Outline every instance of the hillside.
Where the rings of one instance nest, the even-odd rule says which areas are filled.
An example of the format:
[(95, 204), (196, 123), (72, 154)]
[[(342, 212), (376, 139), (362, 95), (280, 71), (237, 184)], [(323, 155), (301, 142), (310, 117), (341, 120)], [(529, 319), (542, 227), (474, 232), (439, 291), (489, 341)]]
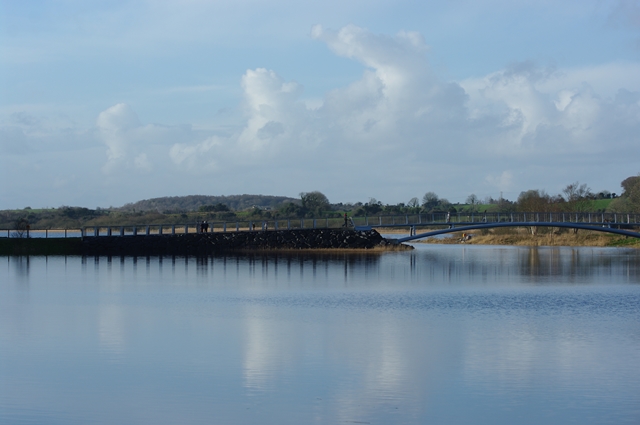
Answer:
[(282, 196), (250, 195), (244, 194), (242, 195), (220, 196), (194, 195), (154, 198), (127, 204), (119, 208), (114, 208), (114, 210), (124, 212), (141, 212), (154, 211), (162, 213), (169, 213), (197, 211), (199, 207), (206, 205), (224, 204), (232, 210), (238, 211), (247, 209), (254, 206), (263, 207), (276, 207), (284, 203), (290, 202), (299, 203), (301, 199)]

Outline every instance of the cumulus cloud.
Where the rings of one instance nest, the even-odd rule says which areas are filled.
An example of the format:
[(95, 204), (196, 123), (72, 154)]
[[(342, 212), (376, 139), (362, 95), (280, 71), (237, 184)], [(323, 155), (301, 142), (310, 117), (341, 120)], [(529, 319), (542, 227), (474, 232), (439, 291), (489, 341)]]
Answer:
[(127, 104), (119, 103), (100, 113), (96, 121), (96, 126), (102, 141), (107, 147), (106, 154), (107, 160), (101, 170), (107, 174), (112, 174), (116, 171), (129, 170), (134, 170), (138, 172), (151, 172), (154, 168), (154, 162), (160, 161), (164, 163), (170, 146), (177, 141), (184, 142), (191, 142), (195, 136), (189, 126), (165, 126), (153, 124), (142, 124), (134, 110)]
[[(540, 182), (547, 185), (553, 177), (549, 171), (581, 159), (612, 160), (632, 146), (637, 146), (640, 121), (639, 87), (633, 64), (609, 66), (631, 87), (615, 87), (604, 81), (602, 69), (559, 70), (554, 67), (541, 67), (532, 62), (517, 63), (483, 77), (456, 82), (442, 80), (431, 69), (428, 58), (429, 49), (422, 36), (416, 33), (402, 32), (392, 36), (374, 34), (365, 29), (350, 25), (337, 31), (317, 26), (312, 28), (311, 37), (325, 43), (334, 53), (360, 62), (364, 67), (362, 77), (346, 87), (332, 90), (312, 106), (301, 100), (304, 87), (296, 82), (283, 80), (275, 71), (261, 68), (246, 71), (242, 79), (245, 119), (242, 129), (232, 135), (211, 137), (199, 142), (174, 144), (170, 150), (171, 161), (184, 169), (196, 172), (226, 172), (235, 167), (250, 167), (267, 172), (276, 180), (287, 178), (279, 171), (284, 167), (302, 175), (332, 170), (334, 186), (346, 175), (338, 170), (351, 169), (350, 179), (358, 184), (373, 178), (382, 184), (398, 185), (397, 181), (416, 183), (421, 178), (409, 179), (385, 175), (392, 183), (385, 183), (378, 172), (382, 169), (416, 170), (424, 178), (443, 184), (443, 169), (453, 174), (445, 179), (453, 186), (469, 187), (469, 191), (509, 190), (543, 172)], [(479, 179), (468, 180), (469, 173), (479, 173)]]
[(430, 69), (426, 56), (427, 47), (420, 34), (403, 32), (393, 37), (376, 35), (352, 25), (337, 31), (314, 27), (311, 33), (315, 38), (325, 42), (336, 53), (361, 62), (366, 68), (361, 79), (342, 89), (337, 89), (327, 93), (322, 102), (309, 106), (301, 98), (303, 87), (295, 82), (285, 81), (274, 71), (260, 68), (247, 71), (242, 79), (246, 120), (242, 131), (226, 139), (208, 140), (190, 147), (177, 143), (172, 149), (172, 156), (176, 162), (197, 167), (207, 162), (207, 155), (211, 158), (233, 158), (242, 163), (270, 161), (301, 161), (306, 155), (336, 163), (335, 152), (366, 157), (375, 152), (409, 148), (416, 150), (427, 148), (446, 149), (448, 144), (439, 143), (447, 128), (466, 125), (466, 93), (457, 83), (439, 81)]
[[(575, 179), (588, 182), (596, 174), (608, 179), (602, 188), (615, 189), (623, 177), (637, 174), (637, 162), (628, 154), (638, 147), (640, 128), (640, 64), (614, 63), (571, 69), (544, 67), (530, 61), (517, 62), (484, 76), (460, 81), (443, 80), (430, 66), (428, 45), (419, 33), (401, 32), (393, 36), (376, 34), (352, 24), (337, 30), (314, 26), (310, 35), (337, 55), (362, 63), (362, 75), (346, 87), (333, 89), (312, 102), (304, 98), (303, 84), (282, 78), (275, 70), (260, 68), (246, 70), (241, 79), (243, 117), (239, 126), (219, 130), (196, 131), (189, 126), (170, 126), (142, 123), (131, 106), (120, 102), (98, 114), (94, 131), (103, 148), (102, 171), (112, 179), (170, 184), (190, 181), (191, 176), (209, 176), (213, 186), (224, 180), (225, 193), (248, 191), (247, 180), (255, 192), (296, 194), (303, 190), (318, 189), (346, 200), (366, 200), (368, 196), (398, 196), (397, 203), (433, 189), (453, 200), (464, 200), (469, 193), (497, 196), (497, 192), (538, 188), (553, 192)], [(38, 135), (47, 134), (41, 119), (25, 114), (13, 114), (0, 129), (0, 151), (21, 156), (46, 139)], [(608, 172), (613, 164), (620, 175)], [(87, 130), (85, 140), (96, 139)]]
[(126, 104), (120, 103), (109, 108), (99, 114), (96, 124), (104, 142), (107, 146), (107, 162), (102, 170), (107, 173), (114, 171), (119, 165), (126, 164), (132, 160), (131, 155), (132, 146), (135, 142), (135, 136), (133, 133), (141, 126), (138, 118), (134, 111)]

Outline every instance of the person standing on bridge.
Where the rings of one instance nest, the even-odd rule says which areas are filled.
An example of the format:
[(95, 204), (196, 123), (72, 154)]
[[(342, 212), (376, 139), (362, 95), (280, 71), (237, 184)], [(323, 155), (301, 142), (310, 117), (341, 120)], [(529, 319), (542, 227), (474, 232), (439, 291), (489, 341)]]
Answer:
[(448, 223), (450, 223), (450, 212), (447, 212), (446, 221)]

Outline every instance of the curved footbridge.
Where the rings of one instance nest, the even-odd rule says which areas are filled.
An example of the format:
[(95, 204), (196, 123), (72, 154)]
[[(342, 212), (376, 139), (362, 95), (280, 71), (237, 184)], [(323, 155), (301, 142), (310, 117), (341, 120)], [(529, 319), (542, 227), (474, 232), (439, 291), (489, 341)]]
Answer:
[[(640, 228), (640, 216), (636, 214), (590, 213), (520, 213), (506, 214), (502, 213), (486, 214), (426, 214), (414, 216), (403, 216), (404, 220), (395, 215), (389, 223), (389, 217), (380, 217), (376, 220), (365, 219), (363, 224), (361, 218), (353, 218), (354, 229), (363, 231), (378, 228), (409, 228), (409, 236), (397, 238), (396, 242), (401, 243), (443, 234), (481, 229), (508, 227), (549, 227), (579, 229), (604, 232), (639, 238), (640, 233), (631, 229)], [(427, 228), (429, 227), (443, 227), (445, 228), (418, 233), (418, 228)]]

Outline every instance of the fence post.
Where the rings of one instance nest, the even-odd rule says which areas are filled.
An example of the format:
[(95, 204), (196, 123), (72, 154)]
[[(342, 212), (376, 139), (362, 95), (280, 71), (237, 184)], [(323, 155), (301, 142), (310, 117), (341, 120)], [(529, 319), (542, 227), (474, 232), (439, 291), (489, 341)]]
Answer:
[(187, 234), (188, 234), (188, 225), (185, 225), (184, 228), (184, 233)]
[(158, 234), (161, 235), (163, 234), (163, 227), (161, 224), (158, 229)]
[(172, 226), (172, 235), (175, 235), (175, 226), (176, 228), (175, 224), (173, 225)]

